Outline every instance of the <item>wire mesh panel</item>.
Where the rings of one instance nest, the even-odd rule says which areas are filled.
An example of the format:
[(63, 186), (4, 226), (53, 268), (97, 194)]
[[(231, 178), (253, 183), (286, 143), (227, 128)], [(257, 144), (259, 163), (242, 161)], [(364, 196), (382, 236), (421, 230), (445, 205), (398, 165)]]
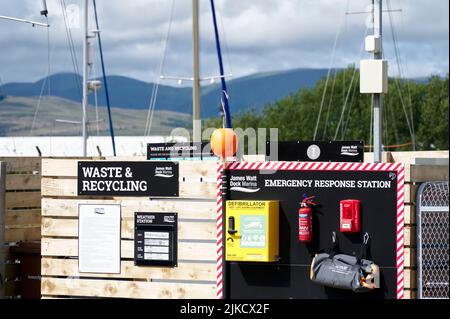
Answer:
[(418, 224), (417, 233), (418, 273), (418, 291), (420, 299), (449, 299), (449, 193), (448, 182), (429, 182), (421, 185), (417, 197), (417, 220)]

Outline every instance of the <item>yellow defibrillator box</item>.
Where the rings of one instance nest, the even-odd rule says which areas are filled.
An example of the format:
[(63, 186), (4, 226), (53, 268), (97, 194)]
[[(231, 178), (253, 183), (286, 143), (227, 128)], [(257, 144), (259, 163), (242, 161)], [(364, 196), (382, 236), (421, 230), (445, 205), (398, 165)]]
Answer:
[(226, 251), (225, 261), (231, 261), (254, 262), (274, 262), (278, 260), (279, 256), (279, 201), (259, 201), (231, 200), (226, 203)]

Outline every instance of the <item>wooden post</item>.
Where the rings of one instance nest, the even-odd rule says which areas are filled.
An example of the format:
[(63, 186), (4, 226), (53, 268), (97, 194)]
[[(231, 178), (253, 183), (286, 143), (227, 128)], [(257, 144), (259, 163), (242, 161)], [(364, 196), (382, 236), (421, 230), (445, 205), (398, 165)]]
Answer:
[(6, 260), (5, 233), (5, 210), (6, 206), (5, 202), (6, 182), (6, 162), (0, 162), (0, 299), (4, 297), (5, 272), (6, 268), (6, 263), (5, 265)]

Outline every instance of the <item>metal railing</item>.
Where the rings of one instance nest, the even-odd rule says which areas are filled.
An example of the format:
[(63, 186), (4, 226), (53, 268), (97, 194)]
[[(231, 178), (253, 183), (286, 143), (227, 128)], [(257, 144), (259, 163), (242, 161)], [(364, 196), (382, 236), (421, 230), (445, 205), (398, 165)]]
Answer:
[(417, 195), (417, 231), (418, 285), (418, 299), (449, 299), (449, 189), (448, 182), (429, 182), (421, 185)]

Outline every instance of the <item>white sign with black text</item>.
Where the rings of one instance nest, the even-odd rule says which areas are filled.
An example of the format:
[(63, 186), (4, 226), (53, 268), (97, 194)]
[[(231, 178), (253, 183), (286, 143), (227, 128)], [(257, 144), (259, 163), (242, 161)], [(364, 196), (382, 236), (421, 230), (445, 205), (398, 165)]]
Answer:
[(120, 262), (121, 257), (120, 253), (121, 225), (121, 205), (103, 205), (81, 204), (79, 206), (79, 273), (94, 273), (117, 274), (121, 271)]

